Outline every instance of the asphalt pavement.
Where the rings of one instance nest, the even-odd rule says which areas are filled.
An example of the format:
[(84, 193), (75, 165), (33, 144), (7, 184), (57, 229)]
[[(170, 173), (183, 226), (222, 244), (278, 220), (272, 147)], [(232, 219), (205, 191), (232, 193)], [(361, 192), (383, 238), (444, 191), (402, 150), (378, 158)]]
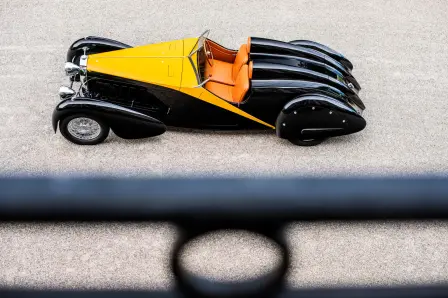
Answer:
[[(448, 102), (445, 89), (448, 84), (448, 3), (444, 0), (313, 1), (309, 0), (183, 1), (101, 0), (69, 1), (43, 0), (37, 1), (1, 0), (0, 5), (0, 175), (110, 175), (167, 177), (172, 176), (295, 176), (446, 174), (448, 170)], [(68, 83), (63, 71), (67, 47), (76, 39), (89, 35), (104, 36), (135, 46), (197, 36), (206, 29), (211, 29), (210, 38), (230, 48), (238, 48), (249, 36), (266, 37), (280, 40), (309, 39), (325, 44), (343, 53), (353, 62), (355, 76), (363, 88), (360, 95), (367, 108), (364, 114), (367, 121), (367, 129), (357, 134), (332, 139), (317, 147), (296, 147), (272, 134), (239, 132), (235, 133), (188, 131), (170, 131), (156, 138), (133, 141), (126, 141), (112, 135), (102, 144), (94, 147), (76, 146), (51, 129), (51, 114), (59, 99), (57, 93), (59, 86)], [(165, 267), (157, 262), (167, 259), (167, 250), (176, 232), (168, 226), (66, 225), (1, 225), (0, 230), (0, 284), (48, 287), (164, 287), (171, 283)], [(448, 280), (448, 226), (437, 223), (417, 224), (397, 224), (373, 223), (369, 226), (347, 225), (296, 225), (288, 232), (297, 249), (291, 283), (295, 286), (346, 284), (384, 284)], [(201, 272), (221, 278), (244, 277), (244, 268), (251, 266), (257, 272), (268, 268), (275, 256), (270, 248), (252, 237), (227, 235), (210, 239), (188, 254), (185, 261)], [(217, 253), (227, 254), (223, 260), (217, 260)], [(239, 247), (240, 253), (232, 253), (232, 249)], [(236, 260), (233, 268), (228, 260)], [(218, 247), (214, 252), (204, 250)]]

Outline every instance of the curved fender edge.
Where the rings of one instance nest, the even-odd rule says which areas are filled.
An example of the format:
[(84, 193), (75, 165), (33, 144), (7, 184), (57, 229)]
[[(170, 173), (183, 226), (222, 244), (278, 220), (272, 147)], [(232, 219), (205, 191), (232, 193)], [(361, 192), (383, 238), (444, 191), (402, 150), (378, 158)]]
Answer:
[(109, 125), (116, 135), (125, 139), (133, 139), (151, 137), (163, 134), (166, 130), (165, 124), (157, 119), (133, 110), (118, 105), (103, 101), (86, 98), (76, 98), (62, 101), (57, 105), (53, 112), (52, 119), (52, 125), (56, 134), (58, 122), (65, 117), (74, 114), (80, 113), (97, 117)]
[(329, 96), (316, 94), (299, 97), (287, 103), (278, 116), (276, 122), (276, 133), (278, 137), (288, 139), (296, 138), (307, 139), (325, 138), (351, 134), (361, 131), (366, 127), (366, 120), (360, 115), (350, 106), (336, 99)]
[(344, 56), (344, 55), (333, 49), (325, 45), (321, 44), (320, 43), (308, 40), (293, 40), (295, 41), (290, 41), (291, 44), (304, 47), (319, 51), (335, 59), (345, 66), (350, 72), (352, 71), (354, 67), (351, 61)]
[(67, 52), (67, 56), (66, 61), (69, 62), (73, 62), (73, 58), (83, 52), (84, 47), (88, 48), (88, 53), (92, 53), (105, 52), (124, 49), (133, 47), (132, 46), (110, 39), (100, 37), (92, 36), (87, 37), (78, 39), (71, 44)]

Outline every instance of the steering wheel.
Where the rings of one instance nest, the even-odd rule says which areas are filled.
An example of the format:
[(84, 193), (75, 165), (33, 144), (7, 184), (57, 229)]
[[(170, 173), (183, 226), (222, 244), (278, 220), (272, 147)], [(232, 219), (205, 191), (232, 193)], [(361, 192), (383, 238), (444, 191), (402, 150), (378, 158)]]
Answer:
[(209, 46), (206, 40), (204, 43), (205, 54), (206, 54), (208, 64), (212, 67), (213, 67), (214, 63), (214, 59), (212, 51), (211, 51)]

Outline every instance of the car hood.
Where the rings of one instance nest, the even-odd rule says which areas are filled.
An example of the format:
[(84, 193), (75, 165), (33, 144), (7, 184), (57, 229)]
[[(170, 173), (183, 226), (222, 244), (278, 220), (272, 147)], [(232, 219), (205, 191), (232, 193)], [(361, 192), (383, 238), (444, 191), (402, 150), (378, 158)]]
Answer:
[(186, 40), (178, 40), (140, 46), (97, 54), (89, 55), (87, 63), (87, 70), (90, 72), (95, 72), (158, 85), (162, 85), (171, 88), (176, 89), (180, 88), (182, 79), (182, 66), (184, 62), (191, 50), (184, 47), (193, 48), (194, 44), (194, 40), (188, 39)]

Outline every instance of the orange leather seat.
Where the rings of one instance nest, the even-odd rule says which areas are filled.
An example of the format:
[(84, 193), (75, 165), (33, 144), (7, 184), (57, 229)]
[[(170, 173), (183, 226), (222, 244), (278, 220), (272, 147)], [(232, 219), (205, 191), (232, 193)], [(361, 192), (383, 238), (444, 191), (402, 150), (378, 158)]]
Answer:
[[(248, 65), (243, 65), (239, 71), (235, 81), (235, 85), (233, 86), (220, 83), (221, 82), (210, 81), (205, 84), (205, 88), (216, 95), (228, 101), (236, 103), (241, 103), (245, 97), (246, 94), (249, 89), (249, 70)], [(213, 80), (213, 76), (211, 79)]]
[(253, 72), (253, 61), (250, 61), (249, 66), (248, 75), (250, 80), (251, 78), (252, 80)]
[(208, 64), (206, 66), (205, 73), (206, 77), (211, 76), (214, 81), (221, 82), (225, 84), (234, 85), (238, 74), (240, 70), (243, 65), (247, 64), (249, 57), (248, 46), (244, 43), (240, 48), (237, 54), (233, 63), (230, 63), (217, 60), (213, 60), (213, 67)]
[(232, 74), (233, 67), (233, 63), (229, 63), (217, 60), (213, 60), (213, 67), (207, 64), (205, 74), (206, 78), (207, 77), (211, 76), (213, 80), (221, 82), (225, 84), (234, 85), (234, 80)]

